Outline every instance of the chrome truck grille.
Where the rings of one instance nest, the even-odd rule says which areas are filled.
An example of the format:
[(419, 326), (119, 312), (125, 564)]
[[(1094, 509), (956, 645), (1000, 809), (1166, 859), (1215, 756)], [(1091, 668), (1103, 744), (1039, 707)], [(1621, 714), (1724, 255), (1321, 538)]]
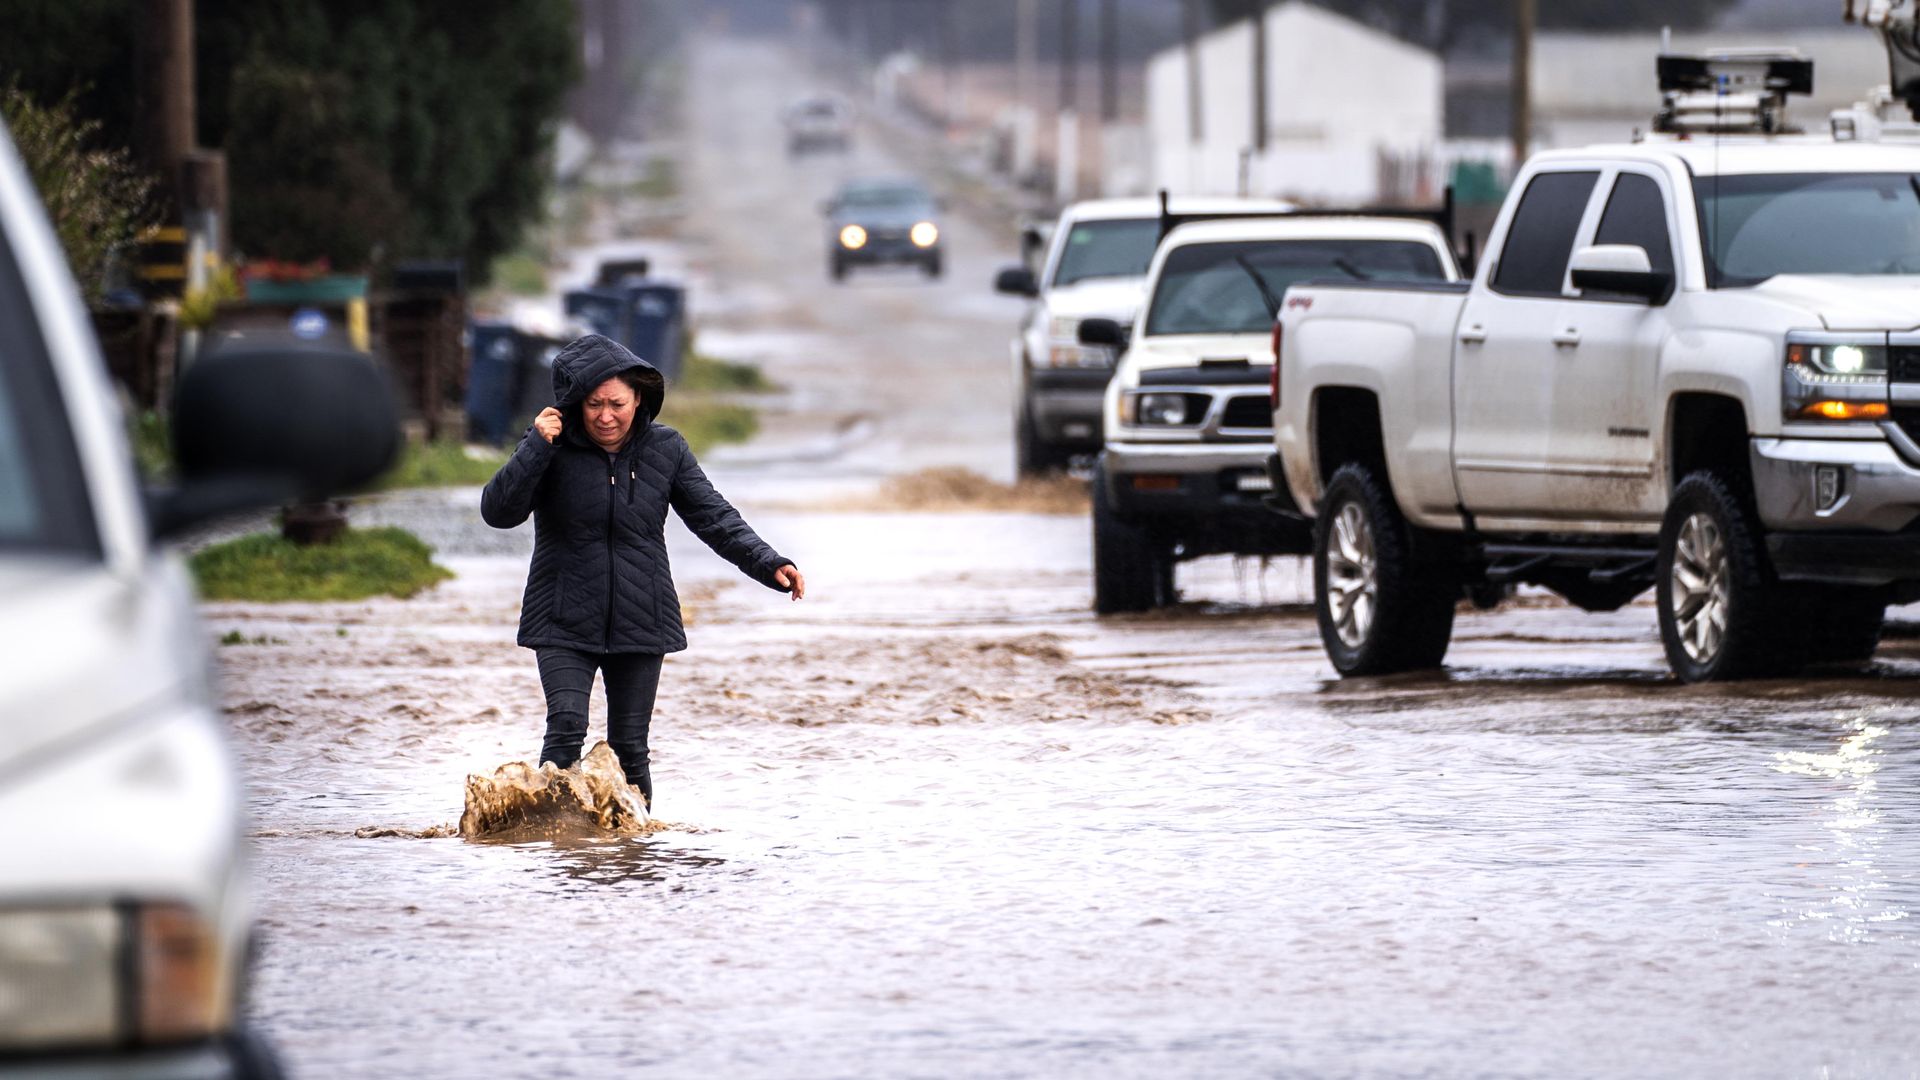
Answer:
[(1920, 443), (1920, 401), (1913, 396), (1920, 387), (1920, 345), (1895, 345), (1889, 351), (1890, 416), (1912, 440)]

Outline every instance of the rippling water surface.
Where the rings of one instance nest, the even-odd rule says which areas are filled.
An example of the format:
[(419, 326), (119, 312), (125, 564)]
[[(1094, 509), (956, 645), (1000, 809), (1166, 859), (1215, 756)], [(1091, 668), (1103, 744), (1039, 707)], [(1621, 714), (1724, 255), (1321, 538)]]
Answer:
[[(1904, 1075), (1920, 1068), (1913, 910), (1920, 897), (1920, 742), (1911, 643), (1893, 642), (1876, 677), (1699, 690), (1663, 678), (1646, 607), (1596, 618), (1545, 605), (1463, 619), (1449, 675), (1329, 682), (1308, 615), (1293, 606), (1244, 606), (1248, 587), (1221, 569), (1188, 582), (1223, 603), (1099, 625), (1084, 614), (1081, 522), (1017, 517), (900, 518), (886, 529), (798, 514), (769, 521), (784, 536), (868, 534), (809, 568), (817, 599), (788, 606), (687, 553), (695, 649), (668, 662), (654, 744), (663, 832), (640, 839), (509, 845), (352, 835), (365, 828), (427, 829), (458, 817), (462, 778), (536, 747), (541, 703), (530, 655), (509, 644), (520, 558), (454, 559), (462, 577), (425, 601), (322, 608), (212, 608), (211, 624), (280, 642), (225, 648), (230, 704), (254, 787), (266, 937), (259, 1016), (305, 1075), (604, 1075), (616, 1067), (667, 1075), (827, 1076), (1302, 1075)], [(951, 552), (971, 553), (971, 583), (921, 573)], [(883, 554), (900, 548), (928, 553), (910, 566)]]

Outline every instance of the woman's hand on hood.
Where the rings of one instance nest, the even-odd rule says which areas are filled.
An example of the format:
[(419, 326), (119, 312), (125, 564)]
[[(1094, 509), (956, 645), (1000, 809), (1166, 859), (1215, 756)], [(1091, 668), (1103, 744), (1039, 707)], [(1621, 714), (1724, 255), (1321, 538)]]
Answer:
[(535, 430), (550, 444), (558, 437), (562, 430), (563, 424), (562, 414), (556, 409), (552, 407), (547, 407), (535, 418), (534, 423)]

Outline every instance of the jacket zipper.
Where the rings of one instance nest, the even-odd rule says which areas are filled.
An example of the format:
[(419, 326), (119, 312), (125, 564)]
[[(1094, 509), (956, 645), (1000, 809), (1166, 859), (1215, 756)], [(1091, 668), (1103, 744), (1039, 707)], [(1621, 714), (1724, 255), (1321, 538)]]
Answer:
[(617, 485), (616, 473), (617, 464), (609, 468), (609, 494), (607, 507), (606, 538), (608, 565), (605, 624), (603, 636), (603, 653), (611, 652), (611, 634), (615, 596), (615, 574), (614, 569), (615, 547), (614, 529)]

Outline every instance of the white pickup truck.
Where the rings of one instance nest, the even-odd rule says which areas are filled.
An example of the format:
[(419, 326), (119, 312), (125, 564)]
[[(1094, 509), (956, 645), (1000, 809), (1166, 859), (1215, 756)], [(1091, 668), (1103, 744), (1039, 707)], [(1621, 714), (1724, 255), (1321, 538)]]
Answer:
[(1275, 486), (1270, 474), (1272, 334), (1278, 298), (1294, 282), (1329, 277), (1400, 282), (1451, 282), (1460, 276), (1441, 226), (1419, 214), (1394, 217), (1301, 212), (1255, 218), (1243, 212), (1227, 215), (1162, 215), (1166, 233), (1150, 266), (1143, 313), (1127, 335), (1115, 321), (1089, 317), (1079, 324), (1081, 342), (1120, 350), (1121, 359), (1105, 393), (1105, 446), (1092, 477), (1094, 601), (1099, 614), (1143, 610), (1174, 602), (1174, 563), (1208, 555), (1300, 555), (1310, 551), (1311, 535), (1298, 513), (1279, 517), (1267, 501)]
[(1672, 669), (1688, 682), (1791, 672), (1808, 663), (1863, 661), (1875, 651), (1887, 604), (1920, 600), (1920, 147), (1806, 135), (1728, 134), (1721, 132), (1538, 154), (1518, 174), (1470, 284), (1311, 283), (1293, 287), (1282, 300), (1275, 395), (1276, 466), (1299, 507), (1316, 516), (1315, 600), (1324, 647), (1343, 676), (1438, 665), (1463, 595), (1489, 602), (1514, 583), (1545, 585), (1586, 610), (1613, 610), (1653, 587), (1661, 636)]
[[(996, 276), (996, 291), (1032, 300), (1009, 347), (1016, 388), (1013, 423), (1017, 475), (1028, 476), (1066, 468), (1077, 454), (1098, 453), (1102, 442), (1101, 413), (1104, 390), (1115, 363), (1114, 348), (1082, 344), (1077, 331), (1083, 319), (1098, 317), (1131, 324), (1143, 297), (1147, 270), (1161, 234), (1162, 201), (1145, 197), (1089, 200), (1067, 206), (1054, 226), (1038, 273), (1024, 265), (1006, 267)], [(1182, 197), (1172, 203), (1180, 213), (1277, 212), (1291, 208), (1291, 204), (1275, 200)]]

